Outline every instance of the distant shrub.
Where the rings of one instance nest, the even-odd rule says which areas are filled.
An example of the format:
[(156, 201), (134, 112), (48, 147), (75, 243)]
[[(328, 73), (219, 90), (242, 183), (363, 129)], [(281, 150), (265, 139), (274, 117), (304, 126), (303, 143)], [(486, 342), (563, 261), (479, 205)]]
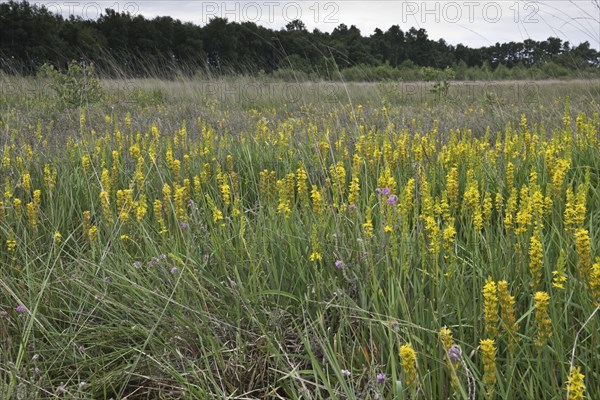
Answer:
[(49, 88), (56, 94), (59, 107), (64, 108), (74, 107), (97, 102), (101, 99), (102, 93), (101, 87), (93, 64), (86, 64), (75, 61), (70, 61), (66, 72), (59, 72), (53, 65), (47, 64), (42, 65), (38, 71), (38, 76), (48, 80)]

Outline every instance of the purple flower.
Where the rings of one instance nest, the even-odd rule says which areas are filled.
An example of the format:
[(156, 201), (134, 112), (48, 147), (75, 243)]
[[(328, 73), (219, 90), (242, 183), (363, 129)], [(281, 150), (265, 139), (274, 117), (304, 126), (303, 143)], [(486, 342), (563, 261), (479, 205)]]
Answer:
[(79, 345), (81, 346), (78, 346), (78, 351), (80, 352), (84, 352), (85, 350), (84, 346), (83, 345)]
[(76, 280), (77, 278), (77, 277), (76, 273), (72, 273), (71, 276), (71, 280)]
[(27, 310), (27, 309), (24, 305), (21, 305), (17, 306), (15, 310), (18, 312), (16, 313), (22, 314), (26, 312)]
[(335, 264), (336, 269), (340, 269), (343, 268), (344, 265), (343, 261), (339, 260), (337, 260), (336, 259)]
[(390, 189), (388, 188), (384, 188), (381, 190), (381, 194), (387, 196), (390, 194)]
[(390, 195), (387, 200), (387, 204), (392, 205), (396, 205), (398, 201), (398, 196), (396, 195)]
[(376, 188), (375, 190), (375, 194), (379, 195), (381, 194), (381, 190), (380, 188)]
[(357, 208), (356, 205), (352, 204), (351, 203), (348, 207), (348, 209), (350, 212), (354, 212), (356, 209)]
[(448, 349), (447, 354), (450, 361), (455, 364), (460, 360), (462, 356), (462, 352), (459, 346), (457, 345), (452, 345), (450, 349)]
[(172, 274), (176, 274), (178, 272), (178, 268), (177, 267), (173, 267), (170, 271)]
[(183, 230), (187, 229), (188, 226), (187, 223), (183, 222), (180, 223), (180, 228)]
[(381, 373), (378, 373), (377, 376), (377, 381), (378, 383), (382, 383), (384, 382), (386, 377), (385, 378), (385, 374)]

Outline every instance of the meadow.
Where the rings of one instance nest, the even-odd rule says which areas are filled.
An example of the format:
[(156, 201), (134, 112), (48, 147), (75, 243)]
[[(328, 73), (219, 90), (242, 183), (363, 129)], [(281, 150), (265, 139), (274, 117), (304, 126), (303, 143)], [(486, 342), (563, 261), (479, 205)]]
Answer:
[(600, 81), (452, 83), (448, 92), (437, 91), (433, 83), (294, 83), (238, 78), (230, 80), (102, 80), (97, 101), (68, 105), (41, 79), (0, 76), (0, 399), (595, 399), (600, 398), (600, 155)]

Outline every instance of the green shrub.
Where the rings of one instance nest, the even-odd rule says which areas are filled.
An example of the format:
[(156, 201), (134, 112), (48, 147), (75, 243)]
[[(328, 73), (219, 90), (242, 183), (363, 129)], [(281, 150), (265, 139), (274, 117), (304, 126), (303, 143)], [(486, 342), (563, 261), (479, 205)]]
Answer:
[(48, 86), (55, 94), (57, 98), (57, 105), (62, 108), (68, 108), (98, 102), (101, 98), (102, 92), (98, 78), (93, 64), (89, 64), (79, 63), (73, 60), (69, 63), (67, 71), (63, 73), (57, 70), (53, 65), (47, 64), (42, 65), (38, 71), (38, 75), (48, 81)]

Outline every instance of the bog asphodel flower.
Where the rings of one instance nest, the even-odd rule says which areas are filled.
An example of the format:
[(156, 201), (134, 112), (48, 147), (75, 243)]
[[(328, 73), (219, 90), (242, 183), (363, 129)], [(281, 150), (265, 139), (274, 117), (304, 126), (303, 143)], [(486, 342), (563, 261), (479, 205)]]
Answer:
[(549, 294), (545, 292), (540, 291), (535, 293), (534, 297), (535, 317), (538, 332), (535, 341), (535, 345), (541, 348), (552, 335), (551, 320), (548, 314), (548, 309), (550, 298)]
[(541, 234), (539, 229), (535, 229), (530, 239), (529, 256), (529, 268), (531, 276), (531, 280), (530, 285), (532, 288), (536, 287), (541, 284), (542, 277), (543, 255), (543, 246), (541, 240)]
[(407, 386), (412, 388), (416, 387), (417, 371), (416, 352), (415, 351), (410, 343), (406, 343), (400, 347), (399, 354), (401, 358), (401, 363), (405, 376), (405, 382)]
[(502, 325), (508, 337), (509, 348), (513, 348), (515, 344), (519, 341), (518, 332), (519, 328), (516, 317), (515, 310), (515, 298), (510, 293), (508, 287), (508, 281), (502, 280), (497, 284), (500, 307), (501, 312), (500, 313)]
[(585, 377), (581, 372), (580, 366), (574, 366), (571, 371), (567, 382), (567, 386), (566, 391), (567, 391), (566, 400), (580, 400), (585, 398), (585, 389), (586, 389), (584, 381)]
[(597, 257), (592, 267), (589, 280), (589, 286), (592, 298), (596, 303), (598, 305), (600, 305), (600, 257)]
[(497, 284), (490, 278), (488, 278), (482, 290), (483, 298), (483, 308), (485, 324), (485, 330), (488, 335), (493, 338), (497, 335), (497, 327), (499, 322), (498, 307), (498, 297)]
[(492, 398), (495, 391), (495, 387), (497, 382), (496, 369), (496, 347), (494, 339), (484, 339), (480, 341), (480, 349), (482, 356), (483, 370), (484, 368), (483, 380), (488, 398)]

